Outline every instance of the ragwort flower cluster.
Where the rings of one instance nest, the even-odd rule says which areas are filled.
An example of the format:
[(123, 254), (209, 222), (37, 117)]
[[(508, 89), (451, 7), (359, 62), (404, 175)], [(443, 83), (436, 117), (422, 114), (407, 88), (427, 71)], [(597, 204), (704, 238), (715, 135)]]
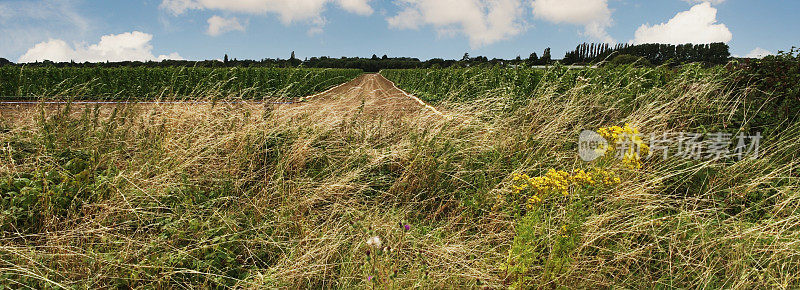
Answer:
[(545, 175), (536, 177), (531, 177), (526, 174), (521, 174), (515, 173), (512, 177), (512, 192), (515, 196), (520, 196), (527, 201), (527, 206), (529, 209), (542, 202), (549, 197), (560, 196), (569, 196), (571, 188), (590, 186), (600, 187), (601, 186), (612, 186), (621, 182), (614, 172), (600, 169), (595, 169), (590, 172), (587, 172), (581, 169), (575, 169), (571, 173), (566, 171), (550, 169)]
[[(512, 195), (510, 199), (520, 203), (525, 203), (529, 210), (553, 197), (569, 196), (572, 189), (587, 187), (601, 188), (614, 186), (621, 183), (621, 179), (612, 167), (607, 168), (597, 164), (589, 172), (582, 169), (576, 169), (570, 172), (560, 170), (550, 169), (543, 176), (531, 177), (526, 174), (514, 173), (512, 177)], [(641, 156), (648, 153), (650, 148), (642, 139), (638, 129), (626, 123), (623, 127), (617, 126), (599, 128), (598, 133), (609, 142), (605, 150), (607, 156), (611, 155), (621, 159), (624, 166), (631, 169), (638, 169), (642, 167)], [(503, 200), (504, 196), (500, 195), (499, 199)], [(500, 206), (499, 202), (495, 207)]]
[(631, 169), (639, 169), (642, 167), (641, 156), (648, 153), (650, 149), (648, 145), (642, 140), (641, 135), (638, 129), (627, 123), (623, 127), (615, 126), (599, 128), (598, 133), (609, 142), (607, 149), (606, 154), (612, 154), (622, 159), (622, 163), (627, 167)]

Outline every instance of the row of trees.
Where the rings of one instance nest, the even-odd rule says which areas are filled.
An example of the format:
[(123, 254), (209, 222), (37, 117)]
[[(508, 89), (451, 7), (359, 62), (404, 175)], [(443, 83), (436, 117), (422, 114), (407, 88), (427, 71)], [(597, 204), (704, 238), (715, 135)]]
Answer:
[[(541, 58), (534, 52), (529, 59), (523, 60), (519, 56), (512, 60), (507, 60), (495, 58), (491, 60), (484, 56), (471, 57), (467, 52), (460, 60), (436, 58), (424, 61), (417, 58), (378, 56), (374, 54), (371, 58), (349, 57), (333, 58), (325, 56), (301, 60), (296, 57), (294, 52), (286, 59), (239, 60), (235, 58), (230, 59), (227, 54), (220, 60), (189, 61), (185, 60), (166, 60), (159, 62), (149, 61), (145, 62), (135, 61), (90, 63), (91, 62), (57, 62), (47, 61), (24, 64), (28, 66), (83, 67), (297, 67), (320, 68), (338, 68), (359, 69), (369, 72), (376, 72), (382, 69), (442, 68), (453, 67), (459, 67), (507, 65), (518, 65), (522, 64), (535, 65), (545, 65), (551, 63), (550, 48), (546, 48)], [(13, 63), (5, 59), (0, 59), (0, 65), (13, 65)]]
[(484, 56), (472, 57), (466, 52), (460, 61), (454, 63), (455, 65), (468, 66), (483, 65), (487, 64), (492, 65), (521, 65), (523, 64), (531, 66), (540, 65), (547, 65), (553, 63), (550, 51), (550, 48), (546, 48), (540, 58), (536, 52), (531, 53), (527, 59), (523, 59), (519, 55), (515, 59), (509, 60), (494, 58), (491, 60)]
[(430, 66), (416, 58), (407, 58), (405, 57), (391, 58), (385, 55), (381, 57), (374, 55), (370, 58), (348, 57), (336, 58), (324, 57), (313, 57), (302, 62), (303, 67), (320, 68), (350, 68), (361, 69), (368, 72), (376, 72), (382, 69), (405, 69), (426, 67)]
[[(144, 62), (134, 61), (91, 63), (63, 62), (57, 63), (48, 61), (26, 64), (28, 66), (87, 67), (173, 67), (177, 66), (190, 67), (296, 67), (327, 68), (344, 68), (361, 69), (368, 72), (376, 72), (382, 69), (439, 68), (454, 67), (527, 65), (529, 66), (550, 65), (553, 61), (550, 48), (546, 48), (540, 57), (535, 51), (524, 60), (519, 56), (510, 60), (496, 58), (490, 59), (484, 56), (471, 57), (467, 52), (460, 60), (449, 60), (438, 58), (422, 61), (418, 58), (378, 56), (374, 54), (371, 58), (349, 57), (333, 58), (325, 56), (299, 60), (293, 51), (288, 59), (239, 60), (235, 58), (231, 59), (226, 54), (222, 60), (189, 61), (185, 60), (167, 60), (159, 62)], [(693, 62), (704, 62), (714, 64), (725, 64), (730, 57), (729, 48), (725, 43), (670, 45), (672, 44), (644, 44), (640, 45), (618, 44), (613, 46), (606, 43), (583, 43), (565, 55), (561, 62), (566, 65), (596, 63), (607, 59), (615, 55), (631, 55), (643, 58), (654, 64), (662, 64), (666, 62), (684, 63)], [(0, 65), (14, 65), (10, 61), (0, 58)]]
[(578, 45), (574, 51), (567, 52), (562, 62), (567, 64), (582, 63), (587, 63), (592, 62), (597, 59), (602, 55), (608, 55), (614, 51), (618, 51), (629, 48), (629, 44), (617, 44), (612, 49), (608, 43), (590, 43), (592, 44), (583, 43)]
[(547, 65), (551, 63), (552, 63), (551, 49), (549, 47), (544, 50), (544, 51), (541, 57), (538, 56), (535, 52), (531, 54), (527, 60), (526, 61), (527, 64), (532, 66), (537, 65)]
[[(266, 59), (256, 64), (268, 63), (272, 65), (284, 67), (295, 67), (300, 66), (312, 68), (337, 68), (360, 69), (369, 72), (376, 72), (382, 69), (438, 68), (457, 67), (509, 65), (547, 65), (553, 62), (550, 51), (550, 48), (546, 48), (540, 58), (535, 52), (531, 54), (529, 58), (523, 60), (519, 55), (517, 58), (510, 60), (496, 58), (490, 59), (485, 56), (480, 56), (472, 57), (467, 53), (459, 60), (451, 59), (435, 58), (424, 61), (417, 58), (401, 57), (389, 57), (386, 55), (379, 57), (373, 53), (372, 58), (349, 57), (333, 58), (325, 56), (319, 57), (314, 57), (302, 61), (296, 58), (293, 51), (290, 58), (287, 61)], [(224, 65), (231, 66), (252, 66), (251, 61), (241, 61), (235, 60), (229, 61), (226, 54), (224, 62)]]
[(620, 44), (612, 46), (606, 43), (584, 43), (577, 46), (575, 50), (566, 53), (562, 63), (566, 64), (587, 63), (594, 63), (606, 60), (610, 57), (617, 55), (631, 55), (643, 58), (653, 64), (661, 65), (668, 62), (677, 63), (681, 63), (702, 62), (712, 64), (725, 64), (730, 58), (729, 46), (724, 43), (694, 44), (683, 44), (679, 45), (667, 44), (642, 44), (638, 45)]

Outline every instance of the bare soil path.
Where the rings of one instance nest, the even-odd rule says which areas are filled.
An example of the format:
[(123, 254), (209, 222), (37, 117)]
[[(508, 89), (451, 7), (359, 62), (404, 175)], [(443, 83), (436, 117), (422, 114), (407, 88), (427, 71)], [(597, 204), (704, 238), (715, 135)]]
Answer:
[(376, 114), (394, 116), (405, 115), (411, 113), (430, 113), (442, 115), (438, 110), (398, 88), (389, 80), (379, 74), (364, 74), (351, 81), (317, 95), (306, 97), (303, 102), (281, 105), (277, 106), (276, 111), (289, 111), (297, 109), (312, 110), (316, 109), (328, 111), (332, 113), (342, 113), (358, 109), (367, 114)]
[[(334, 118), (338, 119), (359, 112), (367, 116), (374, 116), (382, 118), (391, 117), (397, 118), (411, 115), (422, 116), (442, 116), (441, 112), (417, 98), (396, 87), (392, 82), (379, 74), (364, 74), (350, 81), (321, 93), (292, 102), (281, 104), (248, 101), (227, 103), (223, 101), (216, 102), (215, 106), (250, 107), (254, 109), (259, 109), (264, 107), (272, 108), (276, 117), (297, 117), (299, 114), (321, 119)], [(87, 107), (101, 106), (105, 109), (122, 106), (164, 107), (164, 108), (213, 106), (210, 102), (128, 102), (81, 101), (72, 103), (72, 108), (77, 111)], [(29, 113), (39, 107), (40, 102), (0, 102), (0, 117), (12, 119), (23, 113)], [(63, 108), (65, 103), (57, 101), (43, 103), (45, 107), (53, 110)]]

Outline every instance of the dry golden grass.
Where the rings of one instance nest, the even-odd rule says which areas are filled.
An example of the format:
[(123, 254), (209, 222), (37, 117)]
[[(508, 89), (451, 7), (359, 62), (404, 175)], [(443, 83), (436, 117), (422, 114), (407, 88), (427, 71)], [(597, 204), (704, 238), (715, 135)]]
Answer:
[[(389, 100), (378, 90), (389, 88), (367, 79), (308, 103), (267, 109), (262, 105), (216, 103), (204, 105), (131, 105), (97, 109), (76, 107), (56, 109), (36, 107), (15, 111), (14, 120), (3, 119), (1, 177), (40, 171), (68, 171), (58, 155), (70, 150), (86, 153), (93, 174), (80, 194), (105, 192), (105, 196), (86, 203), (74, 201), (70, 212), (46, 216), (27, 229), (15, 227), (7, 215), (0, 242), (0, 265), (5, 285), (41, 287), (272, 288), (432, 288), (671, 287), (790, 288), (798, 286), (798, 229), (797, 125), (787, 126), (765, 140), (762, 158), (729, 163), (701, 162), (688, 164), (680, 159), (646, 163), (643, 169), (625, 173), (623, 183), (600, 195), (585, 198), (589, 206), (555, 205), (536, 222), (510, 207), (496, 207), (496, 194), (507, 193), (511, 172), (541, 172), (549, 168), (570, 169), (586, 166), (574, 152), (579, 130), (627, 122), (635, 124), (646, 133), (697, 129), (697, 124), (717, 125), (734, 123), (731, 112), (744, 104), (737, 92), (727, 91), (721, 75), (688, 73), (626, 101), (616, 98), (636, 82), (612, 84), (589, 79), (563, 92), (558, 90), (559, 79), (545, 80), (535, 95), (520, 104), (517, 96), (489, 93), (473, 103), (441, 103), (445, 117), (410, 102)], [(556, 250), (561, 223), (580, 215), (574, 242), (562, 256)], [(526, 262), (509, 249), (528, 243), (538, 245), (525, 248), (542, 260)], [(365, 242), (375, 235), (382, 240), (381, 248), (372, 248)], [(524, 241), (525, 232), (537, 233), (534, 241)], [(755, 194), (761, 194), (756, 204), (746, 202)], [(524, 264), (525, 271), (512, 270)]]

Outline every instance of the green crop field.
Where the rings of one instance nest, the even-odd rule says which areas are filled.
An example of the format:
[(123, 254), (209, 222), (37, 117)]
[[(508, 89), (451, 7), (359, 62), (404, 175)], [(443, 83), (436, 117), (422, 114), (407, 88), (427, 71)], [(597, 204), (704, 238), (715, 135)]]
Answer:
[[(291, 107), (297, 111), (221, 104), (159, 106), (149, 105), (37, 105), (0, 108), (0, 257), (0, 286), (43, 288), (425, 288), (793, 288), (800, 288), (800, 112), (800, 58), (792, 52), (757, 61), (708, 67), (700, 64), (648, 67), (613, 65), (591, 68), (485, 67), (381, 71), (382, 76), (441, 111), (441, 115), (416, 111), (388, 116), (368, 109), (372, 103), (392, 100), (373, 91), (352, 93), (362, 100), (353, 108)], [(44, 98), (256, 99), (266, 97), (299, 98), (360, 76), (359, 70), (148, 68), (86, 69), (24, 68), (0, 67), (2, 95)], [(588, 153), (607, 152), (591, 161), (581, 160), (581, 133), (590, 129), (609, 143)], [(673, 149), (652, 142), (664, 135), (702, 134), (689, 148), (687, 139), (674, 139)], [(738, 136), (760, 136), (758, 152), (753, 152), (753, 137), (741, 148)], [(335, 97), (316, 102), (335, 107)], [(729, 147), (719, 146), (719, 140), (732, 142)], [(631, 144), (620, 142), (631, 133)]]
[[(514, 69), (496, 67), (492, 68), (456, 68), (431, 70), (427, 69), (385, 70), (381, 73), (402, 88), (417, 95), (423, 100), (434, 103), (447, 102), (461, 103), (475, 100), (482, 96), (494, 94), (500, 96), (515, 96), (518, 100), (526, 99), (538, 93), (538, 89), (556, 82), (558, 86), (553, 88), (556, 93), (562, 94), (580, 84), (580, 80), (592, 79), (594, 86), (607, 86), (611, 93), (623, 94), (619, 98), (628, 98), (634, 95), (646, 93), (655, 87), (663, 86), (673, 77), (680, 75), (665, 67), (654, 69), (614, 68), (610, 69), (574, 68), (558, 66), (551, 69), (531, 68), (522, 67)], [(696, 73), (706, 74), (715, 72), (717, 69), (691, 70)]]
[(175, 67), (163, 68), (131, 67), (109, 68), (71, 68), (37, 67), (31, 68), (6, 66), (0, 68), (0, 95), (7, 99), (34, 99), (42, 97), (62, 97), (80, 99), (103, 99), (124, 100), (137, 99), (141, 100), (233, 97), (245, 99), (297, 98), (312, 94), (345, 82), (361, 74), (361, 70), (349, 69), (306, 69), (284, 68), (207, 68)]

